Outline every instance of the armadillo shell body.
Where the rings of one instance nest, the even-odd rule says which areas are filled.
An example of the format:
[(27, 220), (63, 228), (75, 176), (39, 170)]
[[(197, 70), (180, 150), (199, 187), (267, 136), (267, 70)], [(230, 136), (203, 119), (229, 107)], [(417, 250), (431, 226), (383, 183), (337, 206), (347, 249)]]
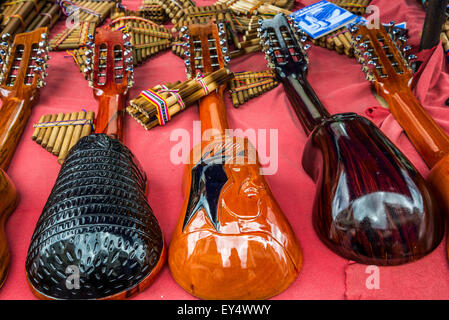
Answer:
[[(94, 134), (83, 138), (72, 148), (63, 166), (36, 226), (29, 249), (26, 261), (27, 278), (35, 294), (41, 298), (60, 299), (93, 299), (125, 297), (141, 289), (142, 282), (146, 283), (159, 270), (164, 258), (164, 243), (161, 229), (146, 199), (146, 177), (130, 151), (119, 141), (102, 134)], [(79, 271), (79, 281), (76, 280)]]

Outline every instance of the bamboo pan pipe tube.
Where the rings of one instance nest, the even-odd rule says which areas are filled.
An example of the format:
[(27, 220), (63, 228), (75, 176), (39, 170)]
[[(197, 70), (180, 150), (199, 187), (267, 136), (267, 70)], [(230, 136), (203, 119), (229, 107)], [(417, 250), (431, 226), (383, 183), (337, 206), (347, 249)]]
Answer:
[[(38, 135), (36, 139), (36, 142), (39, 144), (41, 144), (46, 130), (45, 129), (47, 128), (40, 128)], [(45, 115), (43, 121), (44, 122), (49, 122), (50, 118), (51, 120), (51, 115)]]
[[(47, 151), (52, 152), (59, 132), (61, 127), (60, 126), (56, 126), (52, 128), (51, 135), (50, 137), (47, 145), (46, 148)], [(56, 122), (58, 122), (63, 121), (64, 117), (64, 113), (58, 113), (56, 118)]]
[[(74, 130), (72, 135), (68, 149), (69, 150), (79, 141), (81, 134), (83, 126), (78, 124), (79, 125), (74, 126)], [(86, 112), (84, 111), (80, 111), (77, 120), (85, 120), (86, 118)]]
[(91, 124), (85, 124), (82, 128), (80, 139), (88, 135), (92, 132), (93, 123), (95, 119), (95, 115), (93, 111), (88, 111), (85, 118), (91, 122)]
[(10, 16), (7, 24), (2, 31), (0, 35), (8, 34), (13, 35), (22, 28), (22, 30), (26, 28), (25, 22), (25, 18), (29, 16), (32, 12), (37, 10), (36, 6), (40, 5), (43, 1), (38, 1), (35, 7), (34, 1), (27, 1), (23, 2), (19, 9), (18, 9), (14, 15)]
[[(33, 132), (32, 136), (32, 140), (36, 140), (39, 134), (40, 130), (40, 128), (38, 127), (36, 127)], [(40, 123), (44, 122), (45, 116), (47, 115), (42, 115), (38, 123), (40, 124)]]
[[(66, 134), (68, 130), (68, 126), (62, 126), (59, 131), (52, 153), (55, 155), (59, 155), (61, 153), (63, 144), (65, 140)], [(69, 113), (65, 114), (63, 121), (74, 120), (75, 120), (77, 116), (77, 112), (72, 112), (74, 113)]]
[[(52, 127), (48, 127), (43, 129), (44, 133), (43, 138), (41, 144), (42, 147), (45, 148), (46, 148), (47, 145), (51, 135)], [(49, 122), (55, 122), (57, 118), (57, 114), (52, 114), (50, 118)]]
[[(179, 95), (183, 101), (184, 105), (187, 106), (196, 101), (205, 95), (203, 88), (197, 81), (192, 79), (172, 87), (177, 90)], [(149, 124), (149, 128), (156, 126), (158, 124), (157, 113), (155, 106), (148, 102), (143, 96), (139, 95), (138, 97), (130, 101), (131, 106), (146, 114), (147, 117), (151, 118), (151, 123)], [(216, 89), (220, 85), (232, 78), (233, 74), (229, 72), (229, 70), (223, 68), (211, 74), (206, 75), (202, 80), (210, 92)], [(179, 104), (176, 96), (167, 92), (158, 93), (163, 96), (167, 103), (170, 116), (171, 116), (181, 111), (181, 105)], [(153, 88), (153, 90), (159, 90), (163, 88), (159, 85)], [(129, 108), (127, 108), (128, 112), (133, 115)]]
[[(67, 129), (66, 133), (64, 137), (58, 158), (58, 163), (62, 164), (63, 163), (63, 159), (65, 159), (70, 149), (69, 149), (71, 141), (74, 131), (74, 126), (68, 126)], [(70, 120), (78, 120), (79, 114), (81, 113), (77, 112), (72, 112)]]

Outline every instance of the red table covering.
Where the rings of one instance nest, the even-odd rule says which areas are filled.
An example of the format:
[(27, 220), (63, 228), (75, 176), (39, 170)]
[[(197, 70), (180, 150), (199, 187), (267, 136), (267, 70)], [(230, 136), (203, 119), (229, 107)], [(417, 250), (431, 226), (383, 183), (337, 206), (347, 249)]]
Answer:
[[(314, 184), (302, 169), (300, 162), (306, 137), (290, 106), (282, 86), (275, 89), (234, 110), (227, 96), (228, 115), (231, 128), (250, 129), (278, 129), (278, 172), (266, 177), (274, 194), (292, 225), (302, 245), (304, 256), (304, 265), (297, 280), (285, 291), (272, 299), (449, 299), (449, 268), (445, 251), (445, 241), (431, 254), (416, 262), (394, 267), (381, 267), (374, 271), (366, 266), (343, 259), (326, 248), (316, 236), (311, 224), (312, 206), (315, 190)], [(41, 99), (35, 108), (7, 172), (16, 185), (21, 197), (19, 206), (6, 223), (6, 231), (12, 255), (9, 275), (0, 293), (0, 299), (35, 299), (26, 282), (24, 265), (30, 240), (36, 223), (60, 169), (55, 157), (30, 140), (33, 130), (32, 124), (38, 122), (41, 114), (97, 109), (97, 104), (87, 83), (72, 60), (63, 52), (52, 52), (47, 85), (41, 92)], [(380, 107), (356, 61), (333, 51), (313, 46), (310, 53), (309, 79), (321, 100), (331, 113), (350, 111), (369, 116), (410, 159), (424, 176), (428, 176), (428, 169), (388, 111)], [(183, 165), (170, 163), (170, 150), (177, 143), (169, 140), (173, 130), (183, 128), (192, 133), (192, 122), (199, 119), (196, 106), (174, 117), (166, 126), (146, 131), (135, 121), (127, 116), (125, 123), (125, 141), (149, 175), (149, 201), (164, 233), (165, 240), (169, 243), (183, 202), (181, 187)], [(449, 133), (449, 113), (444, 103), (449, 96), (447, 90), (449, 82), (442, 47), (438, 46), (431, 56), (417, 83), (416, 94), (424, 106), (443, 128)], [(134, 97), (142, 90), (161, 83), (185, 79), (183, 60), (168, 51), (154, 57), (135, 70), (135, 85), (129, 96)], [(410, 44), (417, 46), (424, 19), (424, 12), (418, 0), (375, 0), (371, 3), (379, 7), (381, 22), (406, 21), (411, 35)], [(166, 264), (160, 275), (148, 289), (132, 299), (195, 299), (173, 281)], [(233, 60), (229, 66), (232, 71), (265, 70), (266, 64), (262, 52)], [(135, 10), (141, 3), (137, 0), (123, 0), (123, 5)], [(372, 287), (371, 273), (379, 271), (378, 287)], [(214, 1), (196, 0), (197, 5), (211, 5)], [(60, 31), (64, 23), (60, 21), (53, 31), (53, 35)], [(318, 1), (302, 1), (296, 8)]]

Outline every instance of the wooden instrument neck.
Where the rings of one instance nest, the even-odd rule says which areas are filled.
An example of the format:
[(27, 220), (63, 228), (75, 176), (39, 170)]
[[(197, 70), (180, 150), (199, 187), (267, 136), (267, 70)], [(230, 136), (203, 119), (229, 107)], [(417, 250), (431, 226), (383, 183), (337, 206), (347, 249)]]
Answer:
[(395, 118), (404, 130), (408, 137), (430, 169), (442, 158), (449, 153), (449, 137), (435, 121), (430, 116), (415, 97), (410, 88), (409, 88), (383, 95), (389, 106), (390, 110)]
[(208, 130), (214, 130), (213, 134), (220, 132), (221, 136), (225, 134), (225, 130), (229, 128), (226, 112), (226, 108), (224, 100), (224, 94), (225, 86), (221, 85), (217, 90), (202, 98), (199, 103), (199, 109), (201, 124), (201, 128), (202, 134)]
[(123, 142), (123, 130), (124, 112), (127, 94), (104, 94), (104, 93), (96, 97), (99, 103), (98, 114), (96, 119), (95, 128), (95, 133), (103, 133), (108, 135), (113, 138), (118, 139)]
[(31, 96), (31, 99), (20, 99), (13, 97), (3, 99), (3, 104), (0, 110), (0, 168), (6, 171), (8, 167), (19, 141), (31, 113), (31, 107), (36, 103), (38, 96)]
[(299, 119), (307, 135), (318, 125), (322, 122), (323, 119), (330, 117), (329, 113), (324, 107), (310, 84), (304, 76), (296, 74), (293, 74), (283, 79), (283, 84), (289, 99), (297, 116)]

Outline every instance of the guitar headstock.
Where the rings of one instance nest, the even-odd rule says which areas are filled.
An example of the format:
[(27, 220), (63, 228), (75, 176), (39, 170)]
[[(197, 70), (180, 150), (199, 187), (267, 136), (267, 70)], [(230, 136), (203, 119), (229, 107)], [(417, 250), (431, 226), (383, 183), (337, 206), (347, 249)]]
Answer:
[(185, 42), (185, 57), (186, 73), (188, 78), (193, 78), (199, 73), (203, 74), (216, 71), (221, 68), (225, 67), (230, 60), (228, 53), (225, 24), (221, 23), (216, 24), (211, 22), (205, 25), (197, 24), (192, 24), (181, 29), (183, 35), (182, 37)]
[(306, 51), (310, 46), (302, 46), (307, 39), (306, 35), (299, 29), (295, 33), (291, 26), (292, 21), (287, 18), (283, 13), (278, 13), (273, 19), (259, 20), (260, 27), (258, 31), (261, 42), (262, 49), (268, 62), (268, 67), (273, 68), (279, 77), (283, 78), (293, 74), (306, 74), (308, 66), (308, 59)]
[(102, 28), (97, 28), (95, 39), (91, 38), (87, 44), (86, 57), (87, 68), (83, 71), (87, 73), (90, 86), (101, 91), (106, 93), (117, 94), (127, 93), (129, 88), (133, 86), (133, 68), (132, 47), (129, 34), (124, 34), (120, 31), (113, 31)]
[(395, 27), (393, 22), (387, 26), (381, 26), (379, 29), (369, 28), (363, 25), (356, 25), (351, 28), (354, 50), (357, 60), (363, 65), (362, 69), (366, 74), (367, 80), (373, 82), (380, 93), (383, 91), (382, 88), (401, 85), (410, 86), (412, 78), (412, 71), (410, 67), (410, 62), (417, 57), (414, 55), (407, 55), (412, 48), (406, 44), (407, 40), (407, 30)]
[(32, 94), (37, 89), (45, 85), (44, 79), (46, 76), (47, 62), (49, 58), (48, 52), (49, 50), (47, 28), (39, 28), (34, 31), (25, 33), (17, 34), (14, 39), (14, 42), (11, 44), (9, 35), (5, 34), (2, 38), (0, 44), (0, 91), (2, 96), (14, 96), (20, 98), (25, 98)]

